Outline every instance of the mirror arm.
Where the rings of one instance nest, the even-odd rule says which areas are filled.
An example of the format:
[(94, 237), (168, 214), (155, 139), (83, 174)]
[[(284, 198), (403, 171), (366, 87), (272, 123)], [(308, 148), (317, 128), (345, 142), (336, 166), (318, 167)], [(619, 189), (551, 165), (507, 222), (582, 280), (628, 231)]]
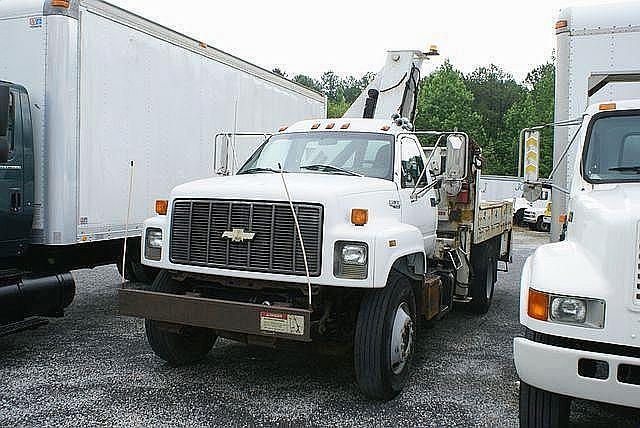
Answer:
[(442, 183), (442, 178), (443, 177), (439, 176), (436, 178), (429, 184), (416, 193), (412, 193), (410, 197), (411, 201), (416, 201), (422, 197), (430, 190), (438, 185)]

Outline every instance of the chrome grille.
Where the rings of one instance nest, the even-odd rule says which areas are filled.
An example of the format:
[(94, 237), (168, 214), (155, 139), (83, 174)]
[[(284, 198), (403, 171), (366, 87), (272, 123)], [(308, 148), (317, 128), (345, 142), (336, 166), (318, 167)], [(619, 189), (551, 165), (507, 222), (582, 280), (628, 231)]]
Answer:
[[(299, 275), (305, 275), (304, 259), (290, 207), (287, 202), (268, 202), (209, 200), (176, 200), (173, 205), (170, 244), (170, 258), (172, 263), (198, 266)], [(310, 276), (320, 276), (323, 215), (323, 207), (319, 205), (294, 203), (294, 208), (297, 214), (308, 260)], [(254, 239), (236, 242), (223, 237), (224, 232), (240, 229), (247, 233), (255, 233)]]

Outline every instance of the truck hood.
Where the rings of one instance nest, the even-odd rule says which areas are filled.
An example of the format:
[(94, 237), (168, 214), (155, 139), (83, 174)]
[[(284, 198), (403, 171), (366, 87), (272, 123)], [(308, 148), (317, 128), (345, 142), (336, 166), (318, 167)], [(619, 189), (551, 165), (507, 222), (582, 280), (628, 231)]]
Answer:
[(586, 190), (578, 193), (570, 203), (571, 214), (567, 234), (567, 240), (576, 244), (589, 260), (590, 264), (604, 281), (608, 282), (611, 290), (617, 289), (616, 293), (627, 302), (638, 293), (636, 270), (640, 261), (639, 225), (640, 219), (640, 184), (636, 183), (629, 184), (599, 185), (592, 190)]
[[(193, 199), (209, 198), (255, 200), (286, 201), (287, 198), (280, 173), (257, 173), (241, 175), (211, 178), (188, 183), (175, 188), (172, 193), (172, 199), (186, 198)], [(360, 195), (381, 192), (392, 192), (397, 193), (397, 188), (394, 182), (381, 179), (321, 173), (286, 173), (284, 175), (292, 200), (296, 202), (326, 203), (338, 200), (353, 195)]]

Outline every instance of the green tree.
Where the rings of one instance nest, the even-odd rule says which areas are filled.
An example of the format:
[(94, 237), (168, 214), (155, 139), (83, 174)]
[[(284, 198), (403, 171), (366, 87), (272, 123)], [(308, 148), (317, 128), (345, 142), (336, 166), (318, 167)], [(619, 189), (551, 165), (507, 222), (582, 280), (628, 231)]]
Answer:
[(489, 140), (496, 140), (504, 128), (504, 116), (514, 103), (522, 98), (527, 93), (526, 88), (516, 82), (511, 75), (496, 65), (492, 64), (487, 67), (479, 67), (470, 74), (465, 77), (465, 83), (474, 95), (473, 109), (483, 117), (483, 125), (486, 135)]
[(438, 69), (423, 79), (421, 83), (421, 89), (418, 100), (417, 113), (415, 121), (416, 129), (423, 130), (439, 130), (444, 131), (456, 129), (468, 133), (470, 137), (480, 142), (485, 139), (481, 115), (473, 109), (474, 95), (466, 86), (462, 73), (454, 68), (447, 59)]
[(317, 80), (311, 77), (301, 74), (296, 74), (292, 80), (297, 83), (310, 89), (318, 92), (322, 92), (322, 87), (321, 83)]

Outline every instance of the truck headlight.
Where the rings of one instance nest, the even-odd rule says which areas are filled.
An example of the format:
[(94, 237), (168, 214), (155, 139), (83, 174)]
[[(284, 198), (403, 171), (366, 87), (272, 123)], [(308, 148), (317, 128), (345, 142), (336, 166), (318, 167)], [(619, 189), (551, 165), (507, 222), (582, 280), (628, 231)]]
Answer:
[(336, 243), (334, 255), (334, 274), (336, 277), (350, 279), (366, 279), (368, 272), (368, 247), (366, 243), (358, 242), (352, 242), (340, 241)]
[(587, 304), (585, 300), (572, 297), (555, 296), (551, 300), (551, 305), (550, 318), (555, 321), (574, 323), (583, 324), (586, 320)]
[(160, 261), (162, 253), (163, 237), (162, 229), (150, 228), (146, 230), (145, 245), (145, 258), (149, 260), (156, 261)]
[(604, 328), (605, 318), (605, 301), (603, 300), (550, 294), (532, 289), (529, 289), (528, 298), (528, 313), (529, 317), (542, 321), (579, 326), (583, 327), (600, 329)]

